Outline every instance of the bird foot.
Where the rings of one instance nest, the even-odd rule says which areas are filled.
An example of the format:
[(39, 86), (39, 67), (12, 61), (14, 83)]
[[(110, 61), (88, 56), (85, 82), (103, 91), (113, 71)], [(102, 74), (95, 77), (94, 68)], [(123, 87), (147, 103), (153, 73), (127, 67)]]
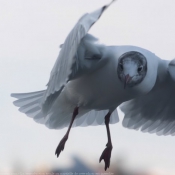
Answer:
[(68, 138), (68, 137), (69, 136), (65, 135), (60, 142), (57, 147), (55, 153), (55, 154), (58, 158), (61, 152), (62, 150), (63, 152), (64, 148), (66, 142)]
[(108, 145), (107, 143), (106, 147), (107, 146), (102, 153), (101, 158), (100, 156), (99, 162), (102, 162), (100, 161), (104, 159), (105, 164), (105, 168), (104, 168), (106, 172), (107, 167), (108, 169), (110, 165), (110, 161), (112, 149), (113, 148), (112, 145)]

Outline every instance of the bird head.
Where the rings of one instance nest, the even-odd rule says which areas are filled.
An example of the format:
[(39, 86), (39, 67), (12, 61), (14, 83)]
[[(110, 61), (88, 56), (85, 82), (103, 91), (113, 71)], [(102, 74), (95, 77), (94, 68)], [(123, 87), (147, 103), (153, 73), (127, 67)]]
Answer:
[(145, 56), (138, 52), (134, 51), (129, 51), (131, 52), (127, 52), (120, 56), (118, 64), (117, 73), (118, 71), (118, 76), (121, 82), (123, 83), (125, 89), (127, 87), (132, 87), (142, 82), (142, 81), (146, 75), (147, 71), (147, 61), (145, 57)]

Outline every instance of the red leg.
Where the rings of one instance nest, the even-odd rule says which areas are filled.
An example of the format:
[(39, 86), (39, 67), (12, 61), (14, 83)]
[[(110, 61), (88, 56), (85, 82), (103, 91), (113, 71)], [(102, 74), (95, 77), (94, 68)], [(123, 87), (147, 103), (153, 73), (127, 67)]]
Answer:
[(105, 166), (105, 172), (108, 167), (109, 169), (110, 164), (110, 159), (113, 146), (112, 147), (111, 137), (110, 133), (109, 124), (111, 114), (109, 111), (108, 113), (105, 117), (105, 122), (107, 133), (108, 141), (106, 145), (106, 147), (103, 152), (99, 160), (100, 163), (104, 158)]
[(64, 147), (69, 135), (69, 133), (75, 118), (78, 114), (78, 109), (80, 108), (76, 107), (73, 112), (72, 118), (69, 126), (67, 131), (65, 135), (60, 142), (57, 147), (55, 153), (55, 154), (58, 158), (59, 156), (62, 150), (63, 152), (64, 148)]

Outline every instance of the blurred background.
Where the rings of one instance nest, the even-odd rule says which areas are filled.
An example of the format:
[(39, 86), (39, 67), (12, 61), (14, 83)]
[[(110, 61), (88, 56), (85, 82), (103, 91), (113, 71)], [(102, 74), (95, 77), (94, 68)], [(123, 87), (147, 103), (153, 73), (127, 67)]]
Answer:
[[(59, 52), (59, 45), (63, 43), (65, 38), (76, 22), (84, 13), (93, 11), (98, 8), (110, 2), (110, 0), (27, 0), (0, 0), (0, 109), (1, 113), (0, 122), (0, 174), (11, 174), (16, 172), (20, 173), (43, 172), (53, 173), (59, 172), (66, 173), (71, 172), (88, 173), (104, 173), (104, 162), (98, 163), (101, 154), (105, 147), (107, 139), (105, 126), (89, 127), (81, 127), (72, 129), (64, 150), (58, 159), (54, 153), (56, 148), (60, 140), (67, 130), (49, 130), (44, 126), (36, 123), (31, 119), (20, 113), (12, 103), (14, 99), (10, 97), (10, 93), (23, 92), (30, 92), (44, 89), (48, 81), (50, 72)], [(174, 21), (175, 15), (175, 0), (118, 0), (105, 12), (101, 18), (92, 28), (89, 33), (100, 39), (103, 44), (110, 45), (135, 45), (150, 50), (162, 59), (173, 59), (175, 56), (175, 25)], [(111, 166), (107, 171), (108, 175), (111, 173), (121, 175), (175, 175), (175, 138), (170, 136), (160, 137), (154, 134), (143, 133), (123, 128), (121, 123), (123, 115), (119, 110), (120, 123), (111, 126), (111, 131), (113, 146), (111, 161)]]

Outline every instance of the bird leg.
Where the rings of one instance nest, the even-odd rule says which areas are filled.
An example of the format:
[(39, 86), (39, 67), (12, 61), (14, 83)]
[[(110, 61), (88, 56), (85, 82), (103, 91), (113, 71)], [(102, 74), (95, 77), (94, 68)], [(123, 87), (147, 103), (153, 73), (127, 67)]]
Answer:
[(58, 145), (56, 149), (55, 154), (58, 158), (62, 150), (63, 152), (64, 148), (64, 147), (69, 135), (69, 133), (75, 118), (78, 114), (78, 109), (80, 108), (76, 107), (73, 112), (72, 118), (70, 124), (66, 133)]
[(111, 140), (110, 130), (109, 127), (109, 123), (111, 114), (109, 111), (105, 117), (105, 122), (107, 133), (108, 141), (106, 145), (106, 147), (102, 153), (101, 157), (100, 157), (99, 161), (100, 163), (102, 159), (104, 159), (105, 165), (105, 172), (108, 167), (109, 169), (110, 164), (110, 160), (112, 148), (113, 148)]

